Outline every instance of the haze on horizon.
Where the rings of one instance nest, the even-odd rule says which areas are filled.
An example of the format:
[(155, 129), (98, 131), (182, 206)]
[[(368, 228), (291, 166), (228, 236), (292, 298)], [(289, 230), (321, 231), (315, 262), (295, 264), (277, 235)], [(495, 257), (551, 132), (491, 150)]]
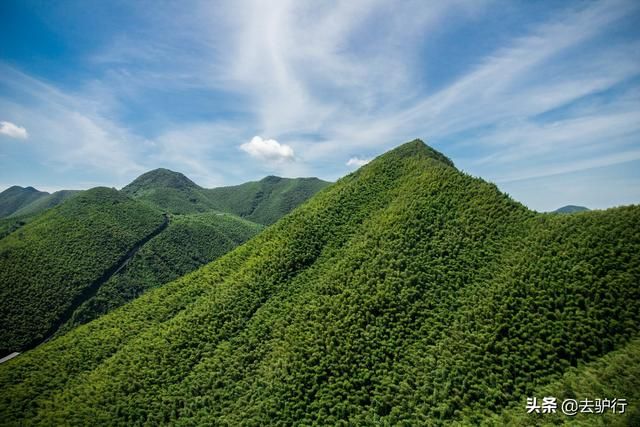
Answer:
[(640, 3), (631, 0), (547, 2), (457, 1), (428, 4), (421, 2), (345, 1), (322, 5), (289, 1), (179, 2), (111, 2), (67, 0), (55, 3), (9, 0), (0, 5), (0, 190), (12, 185), (33, 186), (41, 190), (80, 189), (100, 185), (122, 187), (144, 172), (161, 166), (178, 171), (205, 187), (237, 184), (272, 174), (289, 177), (312, 176), (333, 181), (400, 143), (419, 138), (451, 158), (459, 169), (497, 184), (504, 191), (531, 208), (544, 212), (569, 204), (600, 208), (640, 202)]

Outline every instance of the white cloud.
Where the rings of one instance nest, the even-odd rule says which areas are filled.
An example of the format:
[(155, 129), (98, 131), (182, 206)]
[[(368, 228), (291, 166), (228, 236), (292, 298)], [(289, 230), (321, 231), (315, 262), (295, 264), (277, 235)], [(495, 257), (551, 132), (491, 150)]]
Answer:
[(28, 134), (27, 130), (23, 127), (18, 126), (13, 123), (6, 121), (0, 121), (0, 134), (3, 134), (13, 138), (22, 139), (27, 139), (29, 135)]
[(346, 163), (347, 166), (353, 166), (360, 167), (370, 162), (372, 160), (370, 159), (361, 159), (357, 157), (351, 157)]
[(250, 142), (242, 144), (240, 148), (251, 156), (261, 160), (278, 162), (285, 161), (289, 161), (294, 159), (294, 151), (289, 145), (281, 144), (277, 141), (272, 139), (264, 139), (259, 136), (254, 136)]

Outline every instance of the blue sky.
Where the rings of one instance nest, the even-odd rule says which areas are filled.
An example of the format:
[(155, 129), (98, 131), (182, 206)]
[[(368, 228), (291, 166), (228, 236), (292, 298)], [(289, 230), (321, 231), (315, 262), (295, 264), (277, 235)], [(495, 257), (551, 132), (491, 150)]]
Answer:
[(597, 208), (640, 202), (640, 3), (634, 0), (539, 2), (465, 0), (440, 2), (355, 0), (340, 2), (260, 1), (201, 2), (181, 1), (4, 1), (0, 2), (0, 189), (15, 184), (49, 190), (103, 185), (121, 187), (141, 173), (160, 166), (180, 171), (205, 187), (236, 184), (268, 175), (314, 176), (333, 181), (400, 143), (419, 137), (448, 156), (465, 172), (492, 182), (529, 207), (543, 212), (571, 203)]

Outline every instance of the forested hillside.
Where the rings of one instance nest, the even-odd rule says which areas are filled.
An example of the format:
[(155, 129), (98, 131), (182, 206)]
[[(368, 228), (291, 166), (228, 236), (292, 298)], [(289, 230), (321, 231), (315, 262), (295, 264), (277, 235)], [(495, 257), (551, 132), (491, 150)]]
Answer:
[(60, 204), (81, 191), (76, 190), (61, 190), (41, 197), (17, 210), (11, 215), (12, 217), (33, 215), (44, 211)]
[(207, 213), (173, 216), (167, 229), (144, 245), (124, 269), (113, 276), (99, 288), (95, 296), (84, 302), (73, 314), (70, 320), (58, 332), (63, 334), (72, 328), (89, 321), (140, 296), (143, 292), (176, 279), (219, 257), (243, 243), (265, 228), (258, 224), (243, 220), (233, 215), (209, 212)]
[(0, 239), (11, 233), (21, 227), (34, 218), (34, 216), (12, 216), (5, 218), (0, 218)]
[(13, 186), (0, 193), (0, 218), (6, 217), (14, 213), (23, 207), (39, 199), (48, 195), (49, 193), (39, 191), (32, 187), (28, 187), (24, 188), (19, 186)]
[[(25, 189), (28, 195), (36, 192), (37, 196), (26, 197), (22, 197), (20, 202), (16, 203), (16, 197), (0, 197), (0, 211), (11, 212), (8, 216), (0, 219), (0, 239), (35, 219), (38, 214), (44, 211), (60, 204), (79, 192), (74, 190), (63, 190), (55, 192), (51, 194), (37, 191), (30, 186)], [(12, 187), (6, 191), (11, 195), (16, 196), (15, 191), (8, 191), (19, 187)], [(17, 205), (23, 206), (14, 211)]]
[(268, 176), (257, 182), (249, 182), (235, 186), (214, 188), (206, 191), (215, 208), (222, 211), (230, 212), (257, 223), (268, 225), (273, 223), (328, 185), (330, 184), (317, 178), (282, 178), (274, 176)]
[(178, 214), (214, 211), (231, 213), (263, 225), (270, 225), (325, 187), (329, 183), (315, 178), (283, 178), (270, 176), (256, 182), (250, 182), (235, 186), (206, 189), (199, 186), (182, 174), (165, 169), (156, 169), (142, 175), (121, 190), (128, 195), (164, 211)]
[[(588, 377), (607, 378), (610, 360), (617, 368), (612, 391), (630, 399), (637, 395), (638, 358), (633, 356), (640, 323), (640, 207), (634, 206), (571, 215), (535, 214), (497, 190), (496, 186), (458, 172), (447, 158), (416, 140), (389, 152), (331, 186), (245, 244), (204, 267), (0, 366), (0, 418), (5, 424), (180, 425), (407, 425), (477, 424), (510, 419), (509, 411), (523, 409), (527, 398), (549, 388), (571, 386), (577, 394), (599, 392)], [(637, 413), (637, 400), (630, 400), (629, 414)], [(584, 423), (601, 423), (595, 415)]]
[(122, 192), (149, 205), (167, 212), (178, 214), (205, 212), (214, 208), (202, 188), (181, 173), (159, 168), (146, 173), (137, 178), (130, 184), (122, 188)]
[(0, 240), (0, 338), (0, 355), (27, 348), (45, 337), (84, 292), (136, 244), (164, 223), (162, 215), (112, 189), (96, 188), (82, 193), (73, 199), (40, 215)]
[[(0, 252), (2, 266), (7, 266), (0, 278), (6, 305), (0, 304), (0, 319), (7, 319), (6, 330), (0, 338), (6, 338), (6, 343), (0, 346), (2, 353), (29, 348), (54, 332), (61, 334), (80, 324), (95, 318), (137, 297), (145, 291), (175, 279), (215, 259), (257, 234), (264, 226), (215, 209), (221, 203), (215, 203), (205, 191), (182, 174), (164, 169), (157, 169), (142, 175), (117, 194), (114, 190), (96, 189), (76, 201), (74, 196), (83, 192), (65, 190), (51, 194), (39, 192), (32, 188), (13, 187), (4, 192), (2, 200), (11, 216), (0, 220)], [(138, 211), (160, 219), (162, 213), (170, 212), (173, 216), (168, 228), (129, 256), (134, 256), (120, 272), (117, 263), (140, 239), (122, 240), (121, 232), (132, 238), (139, 235), (136, 230), (129, 230), (131, 214)], [(283, 180), (289, 183), (286, 190), (281, 185), (272, 198), (269, 193), (260, 200), (262, 204), (271, 204), (270, 218), (281, 217), (314, 193), (303, 184), (297, 185), (298, 180)], [(247, 194), (245, 199), (235, 199), (238, 204), (251, 205), (255, 193)], [(67, 201), (57, 214), (40, 213)], [(47, 275), (48, 271), (55, 272), (50, 282)], [(91, 229), (95, 221), (102, 229)], [(283, 198), (283, 192), (292, 196)], [(73, 228), (80, 224), (76, 233)], [(121, 220), (123, 229), (118, 229)]]
[(484, 419), (476, 415), (464, 419), (463, 425), (470, 424), (492, 426), (519, 426), (526, 427), (534, 425), (547, 426), (555, 426), (563, 422), (573, 425), (591, 425), (619, 427), (640, 425), (640, 370), (640, 339), (636, 338), (627, 344), (590, 363), (584, 364), (576, 368), (570, 368), (557, 380), (545, 385), (533, 393), (534, 396), (553, 396), (560, 402), (565, 399), (590, 400), (593, 404), (595, 399), (610, 398), (624, 399), (628, 402), (633, 402), (631, 408), (627, 407), (624, 414), (614, 413), (607, 411), (603, 414), (581, 413), (570, 419), (559, 410), (554, 414), (525, 413), (521, 402), (492, 417)]

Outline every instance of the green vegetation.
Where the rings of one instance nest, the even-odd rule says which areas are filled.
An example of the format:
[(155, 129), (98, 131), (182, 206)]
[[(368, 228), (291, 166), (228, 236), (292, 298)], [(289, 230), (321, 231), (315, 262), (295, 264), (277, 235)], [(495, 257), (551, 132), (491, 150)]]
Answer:
[(589, 209), (585, 207), (581, 206), (570, 205), (566, 205), (554, 211), (554, 213), (558, 213), (567, 214), (579, 212), (589, 211)]
[(85, 323), (134, 299), (149, 289), (153, 288), (176, 279), (221, 256), (243, 243), (261, 231), (265, 227), (228, 214), (210, 212), (199, 214), (174, 216), (166, 230), (152, 239), (139, 250), (125, 268), (113, 276), (99, 288), (96, 295), (82, 303), (74, 313), (71, 318), (58, 332), (63, 333), (80, 324)]
[(181, 214), (203, 212), (214, 209), (212, 205), (202, 188), (180, 173), (160, 168), (143, 174), (121, 190), (126, 194), (151, 206), (173, 214)]
[[(610, 410), (600, 415), (596, 415), (588, 413), (578, 413), (574, 418), (561, 413), (560, 406), (555, 414), (525, 414), (526, 399), (511, 407), (500, 414), (482, 421), (484, 425), (527, 426), (536, 425), (551, 426), (564, 424), (574, 426), (640, 426), (640, 406), (638, 402), (640, 398), (640, 338), (636, 338), (625, 346), (604, 356), (591, 363), (583, 365), (577, 368), (571, 368), (558, 380), (534, 392), (533, 396), (549, 396), (556, 397), (558, 402), (568, 399), (574, 399), (580, 401), (587, 399), (592, 401), (596, 398), (623, 398), (632, 403), (631, 411), (627, 406), (624, 414), (613, 414)], [(466, 420), (466, 424), (472, 424), (470, 420)]]
[[(0, 217), (0, 239), (1, 239), (36, 218), (37, 214), (60, 204), (79, 192), (74, 190), (63, 190), (50, 194), (38, 191), (30, 187), (18, 192), (21, 187), (12, 187), (1, 194), (7, 193), (17, 197), (3, 197), (0, 193), (0, 211), (7, 212), (12, 212), (5, 218)], [(23, 206), (15, 210), (15, 207), (19, 205)], [(20, 195), (22, 195), (22, 199), (18, 202)], [(35, 199), (30, 202), (29, 199)]]
[[(438, 425), (455, 422), (477, 424), (498, 419), (527, 398), (555, 384), (577, 384), (570, 375), (589, 377), (594, 368), (602, 382), (617, 372), (614, 397), (636, 396), (638, 363), (636, 356), (640, 319), (640, 207), (633, 206), (573, 215), (535, 214), (497, 190), (496, 186), (457, 172), (448, 159), (415, 140), (385, 154), (326, 189), (245, 244), (204, 267), (146, 294), (110, 313), (0, 365), (0, 418), (5, 424), (182, 425)], [(605, 372), (610, 360), (620, 371)], [(630, 401), (629, 412), (637, 411), (637, 401)], [(588, 383), (579, 391), (590, 392)]]
[(43, 213), (0, 240), (0, 322), (3, 326), (0, 332), (0, 355), (28, 348), (46, 337), (83, 294), (139, 241), (163, 224), (162, 215), (112, 189), (96, 188), (87, 191), (59, 206)]
[(181, 214), (214, 211), (232, 213), (256, 223), (269, 225), (275, 222), (327, 185), (327, 182), (314, 178), (298, 178), (292, 179), (269, 176), (258, 182), (249, 182), (236, 186), (205, 189), (194, 183), (182, 174), (165, 169), (156, 169), (142, 175), (121, 190), (127, 194), (152, 206), (174, 214)]
[(34, 218), (34, 216), (21, 216), (13, 217), (14, 216), (6, 218), (0, 218), (0, 240), (6, 236), (21, 227)]
[[(0, 259), (6, 268), (0, 278), (6, 305), (0, 304), (0, 319), (7, 319), (7, 328), (0, 337), (7, 342), (0, 347), (0, 354), (32, 347), (55, 332), (61, 334), (135, 298), (145, 291), (175, 279), (217, 258), (255, 235), (263, 226), (218, 211), (206, 191), (181, 174), (164, 169), (158, 169), (142, 175), (129, 185), (118, 195), (112, 190), (104, 190), (97, 196), (96, 189), (76, 202), (76, 191), (60, 191), (53, 194), (41, 193), (32, 188), (13, 187), (3, 193), (12, 217), (0, 219), (0, 239)], [(136, 243), (151, 231), (147, 228), (128, 230), (132, 218), (126, 216), (137, 210), (158, 220), (162, 211), (178, 214), (167, 230), (154, 238), (138, 252), (129, 253)], [(306, 184), (295, 185), (296, 180), (284, 180), (292, 184), (275, 192), (280, 199), (274, 202), (270, 215), (282, 215), (310, 196)], [(67, 201), (57, 214), (43, 215), (37, 214)], [(117, 271), (124, 255), (133, 257), (121, 271)], [(30, 202), (23, 194), (39, 194), (38, 198)], [(123, 240), (119, 232), (129, 233), (126, 237), (134, 240)], [(92, 231), (93, 222), (104, 228)], [(52, 282), (47, 276), (50, 270), (55, 272)], [(79, 223), (82, 227), (76, 233), (74, 229)], [(136, 232), (144, 230), (148, 232), (141, 236)], [(114, 231), (122, 222), (123, 229)], [(18, 198), (22, 207), (16, 209)], [(129, 212), (116, 212), (121, 208)], [(270, 202), (268, 195), (263, 202)], [(283, 199), (282, 194), (291, 196)]]
[(23, 188), (18, 186), (14, 186), (0, 193), (0, 239), (1, 239), (34, 219), (36, 215), (44, 211), (60, 204), (78, 192), (73, 190), (62, 190), (49, 194), (45, 192), (41, 192), (31, 187)]
[(27, 216), (37, 214), (60, 204), (80, 192), (76, 190), (61, 190), (41, 197), (12, 213), (11, 217), (20, 216)]
[(275, 222), (322, 189), (326, 187), (329, 183), (316, 178), (298, 178), (292, 179), (269, 176), (257, 182), (250, 182), (235, 186), (215, 188), (206, 191), (214, 206), (218, 210), (233, 213), (239, 216), (260, 224), (269, 225)]
[(0, 218), (9, 216), (30, 203), (48, 195), (48, 193), (39, 191), (32, 187), (28, 187), (24, 188), (19, 186), (13, 186), (0, 193)]

